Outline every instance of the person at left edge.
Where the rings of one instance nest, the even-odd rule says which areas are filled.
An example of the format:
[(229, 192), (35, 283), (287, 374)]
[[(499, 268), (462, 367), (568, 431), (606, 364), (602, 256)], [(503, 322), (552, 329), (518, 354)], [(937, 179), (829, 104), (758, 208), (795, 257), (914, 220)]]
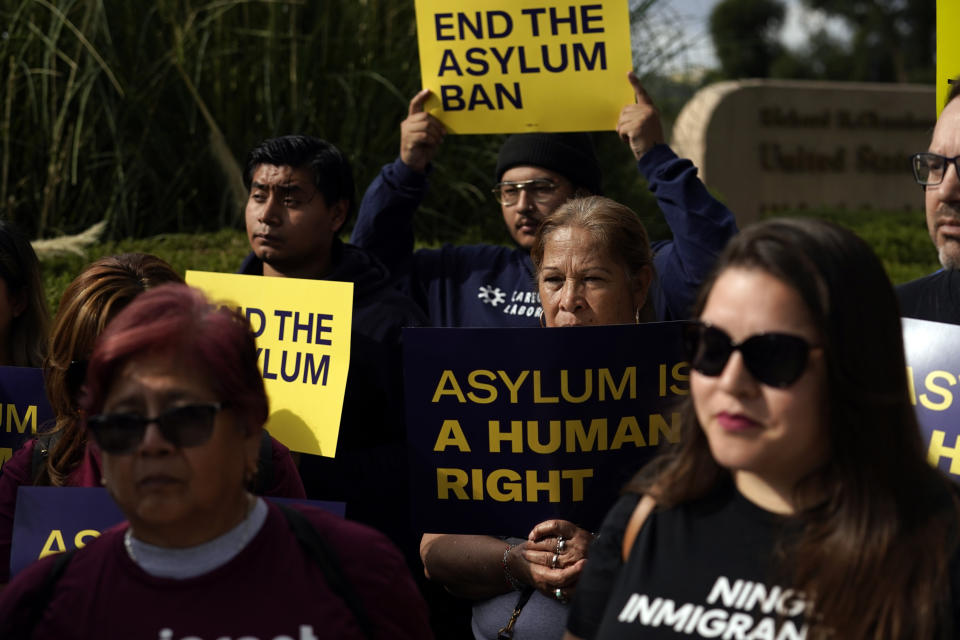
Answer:
[(75, 553), (47, 557), (21, 572), (0, 596), (0, 638), (127, 640), (131, 638), (178, 640), (187, 638), (410, 639), (430, 638), (425, 606), (399, 553), (382, 534), (310, 506), (279, 506), (252, 495), (246, 488), (257, 466), (262, 427), (269, 413), (254, 336), (245, 318), (237, 311), (209, 304), (202, 293), (185, 285), (167, 284), (140, 295), (110, 323), (91, 355), (82, 402), (85, 425), (102, 456), (104, 484), (128, 521), (110, 529)]
[(388, 270), (366, 251), (342, 242), (337, 236), (354, 207), (354, 181), (347, 157), (335, 145), (315, 137), (288, 135), (263, 141), (248, 154), (244, 176), (249, 195), (245, 211), (246, 227), (251, 249), (239, 273), (278, 277), (320, 279), (354, 283), (353, 314), (349, 371), (335, 459), (302, 455), (300, 469), (308, 497), (346, 502), (346, 517), (382, 530), (396, 543), (419, 573), (418, 538), (410, 531), (406, 489), (394, 491), (389, 501), (383, 498), (383, 484), (405, 487), (407, 473), (400, 351), (401, 327), (423, 325), (426, 319), (412, 301), (394, 289)]
[[(79, 393), (86, 365), (96, 339), (116, 314), (144, 291), (164, 283), (183, 283), (181, 276), (165, 261), (151, 254), (129, 253), (100, 258), (86, 267), (65, 289), (56, 314), (48, 352), (44, 365), (44, 377), (47, 395), (55, 416), (55, 423), (50, 429), (42, 426), (37, 437), (32, 438), (6, 462), (0, 475), (0, 584), (8, 582), (13, 525), (19, 486), (96, 487), (101, 485), (102, 469), (99, 453), (89, 441), (82, 421)], [(251, 489), (256, 493), (269, 496), (296, 498), (305, 497), (304, 489), (288, 449), (270, 436), (264, 435), (261, 468)]]

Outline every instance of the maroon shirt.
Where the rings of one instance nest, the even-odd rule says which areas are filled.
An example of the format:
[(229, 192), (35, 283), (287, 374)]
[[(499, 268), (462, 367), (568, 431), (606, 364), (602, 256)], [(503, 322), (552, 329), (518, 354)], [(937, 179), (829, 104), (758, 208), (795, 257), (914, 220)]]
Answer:
[[(6, 583), (9, 579), (11, 546), (17, 491), (20, 486), (32, 486), (31, 461), (36, 440), (32, 438), (5, 463), (0, 471), (0, 584)], [(273, 484), (263, 495), (270, 497), (306, 498), (303, 485), (288, 448), (271, 437), (273, 466)], [(80, 465), (68, 476), (67, 487), (101, 487), (101, 463), (97, 450), (88, 444)]]
[[(329, 588), (321, 570), (299, 545), (278, 507), (268, 503), (269, 514), (261, 530), (233, 560), (207, 574), (183, 580), (153, 577), (141, 570), (128, 556), (122, 542), (127, 523), (111, 528), (74, 555), (60, 580), (39, 624), (34, 628), (34, 640), (98, 639), (105, 640), (178, 640), (189, 637), (206, 640), (364, 638), (353, 612)], [(426, 608), (398, 551), (380, 532), (317, 509), (298, 506), (338, 558), (346, 578), (361, 601), (378, 639), (431, 639)], [(42, 584), (57, 556), (51, 556), (29, 566), (0, 595), (0, 620), (10, 620), (28, 594)]]

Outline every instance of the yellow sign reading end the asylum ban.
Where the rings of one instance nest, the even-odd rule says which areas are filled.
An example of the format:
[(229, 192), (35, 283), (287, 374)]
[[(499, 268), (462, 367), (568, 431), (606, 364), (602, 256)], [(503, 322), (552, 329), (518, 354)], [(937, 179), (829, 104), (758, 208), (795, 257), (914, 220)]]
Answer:
[(937, 0), (937, 10), (936, 47), (937, 67), (936, 106), (938, 118), (945, 104), (946, 98), (950, 90), (951, 81), (956, 81), (960, 76), (960, 40), (956, 35), (956, 29), (960, 21), (960, 3), (956, 0)]
[(271, 412), (266, 426), (272, 436), (294, 451), (335, 457), (350, 355), (353, 283), (189, 271), (186, 275), (187, 283), (203, 290), (213, 303), (239, 309), (249, 320), (257, 341), (258, 361), (270, 401)]
[(614, 130), (621, 108), (635, 98), (625, 75), (632, 69), (628, 0), (461, 0), (453, 4), (447, 0), (415, 0), (422, 84), (433, 92), (425, 107), (453, 133), (469, 134)]

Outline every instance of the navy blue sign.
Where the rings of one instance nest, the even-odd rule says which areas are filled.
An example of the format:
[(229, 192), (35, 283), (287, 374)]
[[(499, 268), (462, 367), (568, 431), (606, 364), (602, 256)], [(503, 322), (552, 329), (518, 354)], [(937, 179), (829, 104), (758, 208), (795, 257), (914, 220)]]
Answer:
[[(20, 486), (18, 490), (14, 521), (10, 567), (12, 577), (37, 559), (72, 548), (81, 548), (105, 530), (124, 521), (124, 516), (106, 490), (101, 488), (51, 487)], [(343, 517), (345, 504), (341, 502), (328, 502), (300, 499), (290, 499), (269, 497), (271, 501), (284, 504), (302, 504), (317, 507)]]
[(682, 360), (681, 322), (615, 326), (551, 329), (405, 329), (403, 337), (408, 436), (410, 442), (414, 524), (420, 531), (524, 536), (536, 523), (557, 516), (595, 531), (623, 484), (667, 442), (679, 441), (679, 400), (688, 394), (688, 364)]
[(37, 432), (38, 427), (53, 423), (53, 413), (46, 397), (42, 370), (35, 368), (0, 366), (0, 467), (31, 436)]
[(929, 462), (949, 474), (954, 481), (960, 482), (960, 385), (960, 326), (906, 318), (902, 321), (911, 397), (927, 448)]

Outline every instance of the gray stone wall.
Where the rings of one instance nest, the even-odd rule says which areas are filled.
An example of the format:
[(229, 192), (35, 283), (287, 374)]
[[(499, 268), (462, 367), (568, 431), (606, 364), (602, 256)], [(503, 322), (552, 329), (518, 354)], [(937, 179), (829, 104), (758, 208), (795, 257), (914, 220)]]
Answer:
[(922, 191), (913, 181), (908, 157), (927, 148), (936, 117), (934, 87), (911, 85), (764, 80), (744, 80), (712, 84), (701, 90), (685, 106), (675, 122), (672, 145), (679, 155), (690, 158), (699, 169), (702, 180), (731, 207), (741, 225), (755, 220), (762, 214), (800, 208), (826, 206), (851, 209), (923, 210)]

